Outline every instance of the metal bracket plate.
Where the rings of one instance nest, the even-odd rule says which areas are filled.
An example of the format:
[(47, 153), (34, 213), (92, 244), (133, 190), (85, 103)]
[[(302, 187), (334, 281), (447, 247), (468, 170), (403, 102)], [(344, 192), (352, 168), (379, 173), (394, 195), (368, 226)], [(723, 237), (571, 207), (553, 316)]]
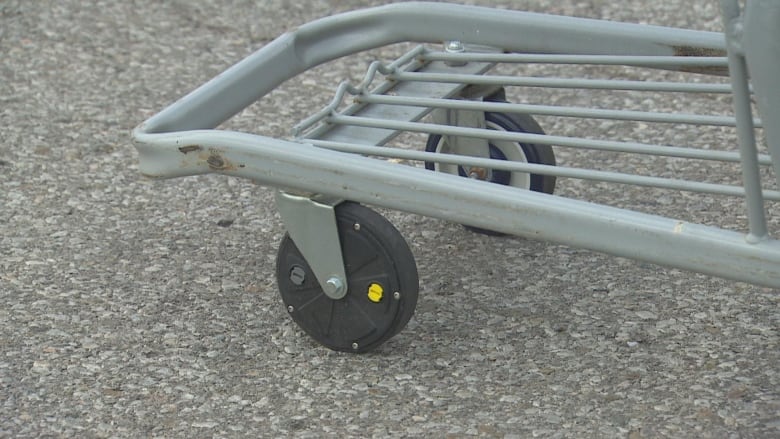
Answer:
[[(490, 158), (489, 144), (488, 140), (481, 138), (457, 136), (442, 136), (446, 146), (441, 152), (449, 154), (482, 158)], [(484, 112), (465, 110), (437, 109), (432, 112), (433, 121), (437, 124), (460, 127), (484, 129), (486, 125)], [(465, 167), (466, 176), (477, 179), (485, 179), (487, 171), (483, 168), (475, 167)], [(458, 174), (457, 167), (453, 166), (449, 173)]]
[[(480, 111), (462, 110), (438, 109), (433, 111), (433, 120), (435, 124), (460, 127), (481, 129), (485, 129), (485, 121), (484, 112)], [(448, 153), (471, 156), (476, 157), (489, 158), (488, 142), (485, 138), (480, 138), (457, 136), (444, 136), (446, 141), (449, 146)]]
[[(443, 109), (435, 109), (432, 113), (432, 118), (435, 124), (461, 127), (482, 129), (486, 126), (484, 112), (478, 111)], [(486, 139), (444, 135), (442, 140), (449, 146), (446, 153), (484, 158), (490, 158), (489, 143)], [(494, 92), (495, 88), (475, 89), (471, 86), (461, 90), (461, 97), (466, 99), (481, 100), (485, 95), (479, 92), (489, 93)], [(466, 48), (460, 41), (450, 41), (445, 44), (445, 51), (449, 53), (466, 53)], [(471, 177), (479, 178), (479, 172), (467, 169), (466, 174)], [(446, 64), (451, 67), (467, 65), (450, 62)], [(469, 96), (463, 93), (469, 89)]]
[(334, 207), (343, 200), (328, 200), (324, 199), (315, 201), (311, 198), (277, 191), (275, 196), (277, 208), (289, 235), (314, 273), (327, 297), (336, 300), (343, 298), (347, 293), (347, 281)]

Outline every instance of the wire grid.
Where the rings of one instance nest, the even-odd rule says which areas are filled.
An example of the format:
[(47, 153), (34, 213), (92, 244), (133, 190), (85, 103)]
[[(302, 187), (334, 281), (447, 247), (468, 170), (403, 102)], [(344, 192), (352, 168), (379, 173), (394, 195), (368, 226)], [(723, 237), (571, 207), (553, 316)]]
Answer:
[[(561, 182), (573, 179), (599, 187), (604, 184), (670, 190), (683, 194), (702, 194), (744, 197), (745, 191), (741, 184), (740, 163), (726, 57), (707, 54), (700, 56), (607, 56), (500, 53), (479, 48), (475, 52), (451, 53), (420, 46), (388, 64), (373, 62), (358, 85), (343, 81), (330, 105), (300, 123), (293, 131), (299, 140), (324, 148), (416, 164), (431, 162), (555, 176)], [(419, 144), (419, 135), (462, 136), (554, 146), (558, 166), (514, 162), (425, 152), (402, 145), (408, 142), (410, 132)], [(439, 125), (422, 117), (435, 109), (464, 110), (533, 115), (545, 129), (545, 135)], [(437, 97), (397, 95), (394, 91), (400, 83), (450, 83), (461, 88), (466, 85), (504, 88), (511, 103), (463, 99), (458, 96)], [(327, 140), (326, 133), (335, 127), (358, 127), (392, 131), (392, 135), (379, 142), (348, 142)], [(770, 158), (763, 145), (758, 157), (765, 201), (780, 201), (780, 192), (775, 187)], [(369, 106), (424, 109), (412, 120), (361, 116), (361, 111)], [(457, 66), (476, 62), (489, 65), (490, 74), (432, 73), (424, 71), (432, 62)], [(578, 198), (590, 198), (574, 184), (562, 183), (557, 193)], [(761, 139), (762, 120), (753, 117), (753, 122)], [(644, 192), (656, 200), (657, 191)], [(385, 146), (393, 138), (396, 147)]]

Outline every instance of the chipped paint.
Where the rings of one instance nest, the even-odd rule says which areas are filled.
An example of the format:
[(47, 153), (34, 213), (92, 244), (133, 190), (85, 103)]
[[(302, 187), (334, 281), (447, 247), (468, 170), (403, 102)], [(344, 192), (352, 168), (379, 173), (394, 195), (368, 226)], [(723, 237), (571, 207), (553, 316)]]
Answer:
[(727, 57), (727, 52), (723, 49), (715, 49), (699, 47), (687, 46), (672, 46), (675, 52), (675, 56), (694, 57)]
[(178, 148), (181, 153), (186, 154), (197, 151), (201, 150), (203, 148), (199, 145), (186, 145), (188, 146), (183, 146), (179, 148)]
[(217, 154), (212, 152), (209, 156), (206, 161), (210, 168), (214, 170), (223, 170), (227, 168), (227, 161), (221, 156)]
[(206, 163), (212, 171), (217, 171), (221, 172), (228, 171), (235, 171), (240, 168), (244, 168), (246, 165), (242, 163), (238, 164), (232, 162), (225, 157), (221, 151), (211, 150), (208, 155), (205, 159)]
[[(675, 56), (686, 57), (727, 57), (727, 51), (723, 49), (716, 49), (688, 46), (673, 46), (674, 54)], [(681, 71), (691, 73), (695, 73), (722, 76), (729, 76), (729, 71), (727, 66), (685, 66), (678, 69)]]

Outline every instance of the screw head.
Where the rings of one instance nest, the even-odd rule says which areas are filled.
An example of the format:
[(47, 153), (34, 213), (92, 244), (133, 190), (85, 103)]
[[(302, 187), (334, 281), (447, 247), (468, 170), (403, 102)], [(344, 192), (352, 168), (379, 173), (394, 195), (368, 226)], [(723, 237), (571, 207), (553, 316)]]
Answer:
[[(444, 48), (447, 53), (465, 53), (465, 46), (460, 41), (454, 40), (452, 41), (447, 41)], [(444, 62), (448, 65), (455, 67), (462, 66), (468, 63), (464, 61), (458, 61), (452, 60)]]
[(294, 306), (290, 305), (288, 305), (287, 308), (288, 312), (290, 313), (294, 312)]
[(447, 41), (445, 45), (445, 49), (447, 52), (454, 53), (464, 52), (465, 50), (464, 46), (461, 41), (455, 40), (451, 40), (453, 41)]
[(399, 300), (401, 297), (401, 293), (397, 291), (393, 293), (393, 297), (395, 300)]
[(355, 350), (359, 349), (359, 344), (357, 342), (353, 342), (352, 345), (352, 349)]
[(359, 231), (361, 230), (361, 226), (360, 223), (355, 223), (353, 227), (355, 231)]

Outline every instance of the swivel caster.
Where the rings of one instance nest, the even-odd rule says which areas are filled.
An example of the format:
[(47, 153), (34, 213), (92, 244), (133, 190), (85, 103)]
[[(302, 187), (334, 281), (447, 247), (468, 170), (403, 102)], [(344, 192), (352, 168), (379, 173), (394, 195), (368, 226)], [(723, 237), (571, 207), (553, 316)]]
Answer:
[[(462, 166), (429, 162), (425, 162), (426, 169), (458, 175), (487, 181), (498, 184), (526, 189), (533, 191), (553, 194), (556, 180), (554, 176), (505, 171), (501, 170), (478, 168), (466, 169)], [(497, 160), (504, 160), (547, 165), (556, 165), (553, 149), (548, 145), (519, 142), (490, 140), (489, 145), (489, 158)], [(537, 134), (544, 134), (543, 130), (531, 116), (522, 114), (498, 113), (484, 112), (485, 127), (493, 130)], [(453, 153), (451, 146), (447, 143), (446, 138), (437, 134), (429, 135), (426, 145), (426, 152), (447, 153)], [(474, 227), (466, 226), (466, 228), (475, 232), (490, 235), (503, 235), (497, 232)]]
[[(344, 263), (347, 285), (340, 285), (337, 278), (330, 279), (322, 285), (290, 236), (286, 234), (281, 242), (277, 258), (277, 280), (282, 299), (290, 316), (306, 333), (319, 343), (333, 350), (357, 353), (369, 352), (401, 331), (413, 315), (418, 296), (418, 276), (414, 258), (407, 244), (396, 228), (379, 214), (356, 203), (344, 202), (335, 207), (336, 221)], [(335, 290), (345, 288), (347, 293), (340, 298), (333, 300)]]

